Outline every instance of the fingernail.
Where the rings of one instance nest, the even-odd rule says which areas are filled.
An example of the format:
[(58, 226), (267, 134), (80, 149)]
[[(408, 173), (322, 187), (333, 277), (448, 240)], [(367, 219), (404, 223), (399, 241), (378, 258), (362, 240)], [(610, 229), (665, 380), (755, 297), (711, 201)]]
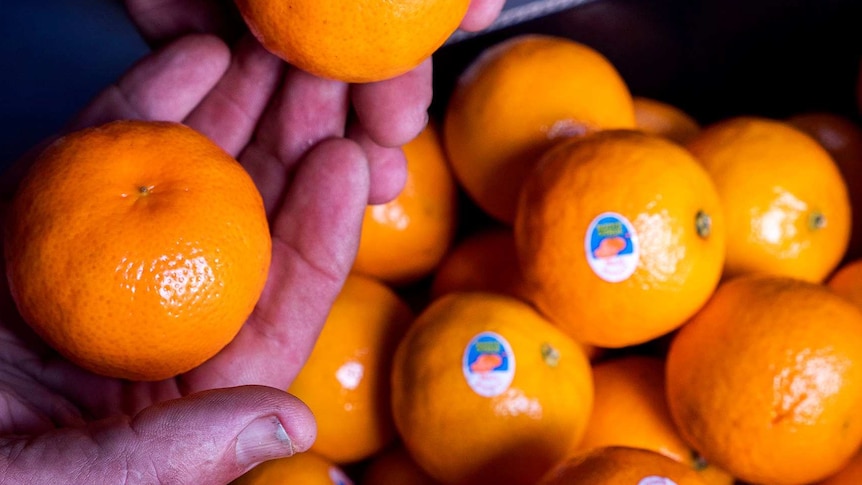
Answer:
[(294, 448), (291, 440), (278, 418), (274, 416), (267, 416), (256, 419), (240, 432), (237, 438), (236, 449), (237, 460), (240, 465), (248, 467), (272, 459), (290, 456), (294, 455)]

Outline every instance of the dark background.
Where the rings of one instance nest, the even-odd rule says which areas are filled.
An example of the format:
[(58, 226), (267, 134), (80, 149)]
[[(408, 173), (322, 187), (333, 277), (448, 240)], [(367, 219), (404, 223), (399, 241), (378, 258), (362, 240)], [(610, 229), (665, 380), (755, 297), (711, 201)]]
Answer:
[[(759, 114), (780, 117), (802, 110), (830, 110), (858, 118), (853, 89), (862, 56), (862, 1), (858, 0), (509, 0), (503, 19), (510, 23), (523, 17), (508, 14), (569, 5), (560, 13), (466, 38), (443, 47), (435, 56), (435, 115), (440, 113), (457, 75), (484, 47), (510, 36), (533, 31), (569, 37), (595, 47), (615, 64), (635, 94), (655, 97), (679, 105), (704, 122), (736, 114)], [(36, 142), (54, 132), (104, 86), (112, 82), (147, 50), (117, 0), (9, 0), (0, 19), (0, 124), (0, 163), (8, 164)]]
[(862, 0), (648, 0), (592, 0), (551, 16), (496, 31), (446, 47), (437, 54), (437, 113), (457, 74), (485, 46), (514, 35), (539, 32), (565, 36), (592, 46), (609, 58), (619, 70), (634, 94), (654, 97), (677, 104), (705, 123), (736, 114), (758, 114), (780, 117), (802, 110), (828, 110), (858, 117), (854, 89), (862, 56)]
[(0, 164), (7, 165), (40, 140), (58, 130), (67, 119), (105, 86), (115, 81), (122, 72), (148, 50), (127, 18), (120, 2), (109, 0), (5, 0), (0, 18), (0, 149)]

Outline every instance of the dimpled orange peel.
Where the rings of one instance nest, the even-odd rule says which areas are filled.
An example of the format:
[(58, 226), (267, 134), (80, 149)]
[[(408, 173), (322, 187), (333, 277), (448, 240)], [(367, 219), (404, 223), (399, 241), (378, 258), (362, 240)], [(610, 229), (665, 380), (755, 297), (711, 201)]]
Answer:
[(666, 359), (666, 393), (672, 417), (684, 439), (708, 460), (746, 483), (795, 484), (812, 483), (837, 472), (855, 455), (862, 441), (862, 420), (858, 414), (862, 402), (862, 312), (850, 301), (841, 297), (824, 285), (787, 277), (748, 273), (723, 282), (709, 301), (673, 338)]
[(437, 298), (420, 314), (398, 346), (394, 357), (392, 375), (392, 409), (396, 427), (405, 446), (418, 465), (439, 481), (449, 484), (486, 484), (533, 485), (550, 468), (563, 459), (567, 450), (582, 437), (592, 406), (593, 395), (591, 367), (582, 348), (522, 301), (506, 296), (480, 292), (454, 292)]
[(514, 227), (516, 248), (523, 275), (525, 296), (549, 319), (580, 342), (598, 346), (618, 348), (642, 343), (668, 333), (683, 324), (709, 297), (720, 279), (725, 249), (725, 231), (718, 193), (707, 173), (686, 149), (660, 136), (632, 130), (607, 130), (563, 141), (546, 152), (524, 184)]
[(10, 209), (5, 236), (5, 261), (11, 293), (23, 318), (46, 342), (74, 363), (102, 375), (138, 380), (161, 380), (192, 369), (216, 354), (232, 340), (254, 308), (266, 281), (271, 257), (271, 239), (261, 196), (248, 174), (236, 160), (202, 134), (176, 122), (117, 121), (64, 136), (43, 151), (20, 186)]
[(635, 127), (635, 115), (631, 93), (621, 75), (606, 57), (591, 47), (564, 37), (536, 34), (524, 34), (507, 39), (482, 52), (460, 75), (447, 105), (443, 125), (444, 143), (456, 178), (473, 201), (490, 216), (508, 225), (514, 220), (519, 190), (539, 155), (561, 139), (575, 137), (602, 129)]
[(236, 0), (236, 4), (249, 28), (265, 48), (291, 64), (318, 76), (353, 83), (380, 81), (405, 73), (432, 55), (459, 26), (469, 6), (469, 0), (414, 0), (408, 1), (355, 0), (347, 2), (342, 0)]

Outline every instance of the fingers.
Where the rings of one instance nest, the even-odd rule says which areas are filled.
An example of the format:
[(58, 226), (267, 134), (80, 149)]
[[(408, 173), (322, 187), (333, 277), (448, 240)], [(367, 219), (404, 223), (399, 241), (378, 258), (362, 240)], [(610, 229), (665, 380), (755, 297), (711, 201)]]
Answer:
[(472, 0), (466, 15), (462, 21), (460, 28), (466, 31), (477, 32), (490, 26), (499, 15), (505, 3), (505, 0)]
[(400, 147), (412, 140), (424, 129), (428, 121), (428, 112), (432, 99), (432, 64), (429, 58), (415, 69), (406, 74), (387, 81), (352, 86), (351, 96), (358, 123), (350, 126), (347, 135), (361, 145), (369, 158), (371, 174), (371, 183), (368, 203), (373, 204), (385, 203), (397, 196), (406, 181), (406, 162)]
[(227, 483), (260, 462), (308, 450), (317, 434), (312, 413), (299, 400), (275, 389), (249, 386), (201, 393), (149, 407), (133, 418), (113, 418), (94, 422), (86, 426), (58, 429), (33, 437), (8, 436), (0, 440), (0, 463), (4, 483)]
[(285, 66), (279, 59), (268, 52), (250, 35), (243, 38), (233, 50), (230, 66), (212, 90), (188, 116), (185, 123), (208, 136), (235, 157), (250, 141), (259, 120), (270, 99), (278, 88)]
[(341, 288), (355, 256), (369, 189), (368, 162), (362, 149), (355, 143), (343, 138), (331, 138), (316, 145), (296, 167), (294, 180), (282, 204), (272, 219), (273, 251), (270, 275), (257, 307), (235, 339), (219, 354), (199, 368), (184, 376), (186, 387), (192, 390), (227, 386), (251, 382), (286, 389), (308, 357), (332, 304)]
[(225, 44), (217, 38), (209, 35), (189, 35), (142, 59), (120, 79), (118, 83), (105, 89), (73, 120), (68, 129), (72, 130), (95, 125), (118, 119), (136, 119), (182, 121), (216, 85), (229, 66), (230, 52)]
[(371, 140), (383, 147), (399, 147), (416, 137), (427, 123), (427, 115), (432, 99), (432, 64), (430, 58), (416, 68), (401, 76), (385, 81), (352, 86), (352, 102), (358, 119)]
[(322, 140), (343, 136), (348, 111), (347, 84), (319, 78), (298, 69), (288, 69), (281, 88), (271, 100), (268, 108), (259, 122), (254, 138), (240, 155), (240, 160), (259, 188), (268, 214), (272, 215), (280, 204), (294, 166), (309, 150)]
[(370, 183), (367, 204), (382, 204), (394, 199), (402, 190), (407, 178), (407, 162), (403, 152), (399, 147), (390, 148), (378, 145), (364, 130), (364, 125), (352, 125), (348, 132), (349, 138), (357, 142), (362, 148), (368, 158)]

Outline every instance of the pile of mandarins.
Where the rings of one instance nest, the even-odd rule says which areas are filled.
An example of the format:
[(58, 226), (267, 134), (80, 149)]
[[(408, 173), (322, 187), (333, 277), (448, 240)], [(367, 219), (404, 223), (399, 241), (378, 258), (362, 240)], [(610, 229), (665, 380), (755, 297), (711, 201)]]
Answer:
[[(404, 148), (409, 172), (405, 188), (393, 202), (367, 207), (356, 262), (309, 360), (288, 390), (308, 404), (318, 420), (318, 439), (309, 453), (263, 463), (236, 481), (243, 484), (290, 483), (571, 485), (576, 484), (686, 485), (862, 483), (862, 129), (855, 120), (829, 113), (801, 113), (785, 120), (740, 115), (703, 126), (678, 107), (632, 94), (614, 65), (597, 50), (566, 38), (532, 34), (510, 38), (487, 49), (462, 73), (442, 117)], [(193, 368), (219, 351), (236, 333), (262, 291), (270, 260), (268, 226), (260, 197), (238, 163), (197, 134), (177, 125), (118, 122), (67, 138), (44, 154), (16, 200), (6, 240), (41, 244), (7, 244), (5, 258), (12, 292), (27, 322), (69, 358), (98, 373), (134, 379), (162, 379)], [(124, 166), (110, 166), (124, 200), (96, 215), (74, 195), (106, 189), (70, 185), (105, 166), (85, 163), (75, 175), (60, 161), (77, 156), (91, 161), (118, 160), (115, 141), (130, 131), (148, 145), (189, 143), (214, 165), (194, 171), (213, 192), (237, 194), (213, 207), (222, 222), (201, 221), (188, 244), (164, 259), (155, 240), (138, 245), (139, 232), (118, 231), (121, 240), (93, 246), (94, 236), (107, 222), (159, 215), (151, 233), (179, 217), (163, 205), (192, 175), (164, 161), (145, 175), (161, 180), (158, 189), (133, 182)], [(337, 39), (344, 27), (308, 0), (294, 0), (288, 7), (308, 17), (299, 23), (337, 40), (320, 47), (316, 31), (284, 33), (265, 7), (282, 8), (278, 2), (237, 2), (260, 42), (286, 60), (319, 75), (360, 83), (391, 77), (417, 66), (456, 28), (468, 2), (451, 0), (449, 13), (430, 19), (422, 9), (401, 13), (425, 33), (407, 47), (379, 34), (380, 46), (354, 51)], [(237, 293), (210, 299), (199, 314), (151, 318), (153, 342), (106, 334), (95, 349), (87, 327), (117, 316), (92, 309), (131, 313), (139, 310), (80, 296), (103, 293), (89, 275), (113, 246), (136, 246), (142, 251), (104, 285), (139, 286), (137, 305), (178, 304), (221, 290), (219, 280), (247, 282)], [(229, 322), (193, 350), (160, 347), (176, 318), (204, 324), (212, 315)], [(82, 265), (43, 258), (59, 245), (73, 249)], [(354, 56), (370, 73), (332, 70), (344, 56)], [(59, 205), (69, 217), (62, 225), (44, 221)], [(98, 136), (104, 154), (80, 148)], [(167, 352), (177, 353), (175, 366), (157, 367)], [(468, 203), (483, 217), (461, 219)], [(200, 327), (186, 327), (182, 341), (201, 334)], [(49, 293), (59, 303), (45, 306), (37, 295)], [(371, 65), (376, 58), (392, 61), (392, 66)], [(345, 36), (370, 37), (366, 29)], [(62, 312), (69, 327), (57, 327)]]
[[(409, 173), (405, 191), (393, 202), (368, 207), (357, 262), (314, 353), (290, 391), (309, 403), (320, 424), (318, 443), (308, 452), (331, 463), (323, 484), (342, 474), (362, 485), (417, 484), (757, 484), (858, 483), (862, 475), (862, 263), (862, 200), (862, 129), (855, 120), (832, 113), (801, 113), (785, 120), (743, 115), (703, 125), (681, 109), (659, 100), (632, 95), (615, 67), (597, 50), (565, 38), (531, 34), (510, 38), (485, 50), (460, 76), (442, 118), (431, 123), (418, 139), (404, 147)], [(274, 476), (295, 457), (262, 464), (241, 483), (263, 483), (268, 468)], [(481, 216), (463, 218), (466, 204)]]

